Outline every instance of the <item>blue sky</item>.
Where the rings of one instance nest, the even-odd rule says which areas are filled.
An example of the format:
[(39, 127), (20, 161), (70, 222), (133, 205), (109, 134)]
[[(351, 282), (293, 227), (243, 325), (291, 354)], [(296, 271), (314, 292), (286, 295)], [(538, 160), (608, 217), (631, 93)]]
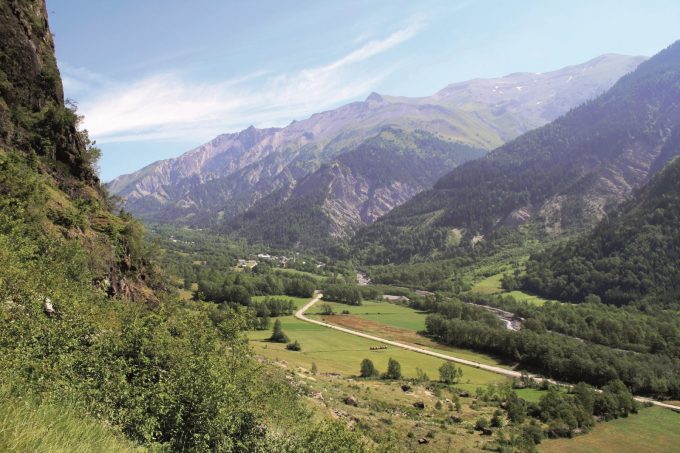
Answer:
[(680, 3), (676, 0), (613, 1), (557, 0), (327, 1), (113, 0), (48, 0), (48, 10), (67, 96), (77, 102), (86, 127), (102, 149), (101, 174), (103, 181), (138, 169), (158, 159), (174, 157), (225, 132), (234, 132), (249, 126), (283, 126), (296, 119), (352, 101), (364, 99), (372, 91), (395, 95), (420, 96), (432, 94), (450, 83), (480, 77), (493, 77), (521, 71), (542, 72), (580, 63), (604, 53), (652, 55), (680, 37)]

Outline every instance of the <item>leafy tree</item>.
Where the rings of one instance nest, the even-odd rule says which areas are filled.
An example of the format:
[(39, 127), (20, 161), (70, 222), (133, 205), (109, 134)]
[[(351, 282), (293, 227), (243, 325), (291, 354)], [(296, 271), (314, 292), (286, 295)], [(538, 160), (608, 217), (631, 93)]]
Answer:
[(289, 343), (286, 345), (286, 349), (294, 351), (299, 351), (301, 350), (301, 346), (297, 339), (293, 342)]
[(324, 315), (333, 315), (334, 313), (332, 306), (329, 304), (322, 304), (321, 307), (321, 314)]
[(514, 423), (521, 424), (525, 419), (527, 415), (527, 404), (525, 400), (521, 398), (513, 391), (505, 402), (505, 408), (509, 420)]
[(378, 376), (378, 372), (375, 367), (372, 361), (366, 358), (362, 360), (361, 365), (360, 372), (360, 376), (364, 378), (370, 378)]
[(399, 380), (402, 378), (401, 369), (399, 362), (392, 358), (389, 358), (388, 362), (387, 371), (383, 375), (383, 379)]
[(324, 290), (324, 298), (328, 300), (343, 303), (350, 305), (361, 305), (363, 298), (362, 293), (358, 286), (354, 285), (340, 285), (336, 284), (334, 285), (328, 285)]
[(449, 385), (458, 383), (461, 378), (463, 374), (463, 369), (456, 367), (451, 361), (445, 361), (439, 369), (440, 379), (444, 383)]
[(289, 339), (287, 335), (283, 332), (281, 323), (279, 319), (277, 319), (274, 324), (271, 337), (270, 336), (269, 341), (280, 343), (288, 343)]

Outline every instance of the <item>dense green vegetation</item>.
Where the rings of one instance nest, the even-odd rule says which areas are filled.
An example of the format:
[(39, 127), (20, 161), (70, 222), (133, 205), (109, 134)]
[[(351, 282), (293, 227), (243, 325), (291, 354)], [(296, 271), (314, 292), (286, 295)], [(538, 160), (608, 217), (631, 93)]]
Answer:
[(443, 310), (428, 316), (426, 323), (426, 333), (442, 343), (497, 355), (517, 362), (527, 368), (544, 374), (552, 378), (570, 382), (584, 381), (597, 386), (603, 386), (613, 379), (620, 379), (636, 393), (675, 397), (680, 396), (680, 381), (677, 374), (680, 369), (680, 359), (661, 354), (637, 353), (616, 350), (603, 346), (587, 343), (582, 340), (538, 329), (524, 328), (517, 332), (506, 329), (500, 325), (493, 326), (478, 320), (462, 320), (459, 309), (449, 313)]
[[(335, 451), (365, 451), (364, 441), (342, 425), (314, 420), (282, 373), (260, 366), (252, 357), (243, 331), (253, 323), (251, 314), (241, 309), (198, 302), (180, 302), (154, 261), (155, 248), (145, 243), (143, 227), (126, 213), (112, 214), (113, 205), (95, 177), (97, 150), (91, 147), (86, 132), (77, 132), (78, 115), (64, 104), (43, 2), (0, 2), (0, 285), (0, 377), (3, 401), (0, 442), (3, 448), (60, 451), (86, 449), (129, 450), (136, 446), (166, 451), (320, 451), (319, 446)], [(44, 426), (54, 431), (39, 435), (36, 424), (57, 413), (61, 417)]]
[(522, 283), (526, 289), (549, 297), (572, 302), (582, 302), (593, 294), (604, 303), (618, 305), (633, 304), (647, 311), (654, 306), (679, 308), (680, 280), (680, 228), (680, 161), (676, 160), (660, 173), (631, 200), (598, 225), (592, 233), (533, 256), (527, 264), (527, 274)]
[(353, 285), (340, 285), (336, 284), (334, 285), (327, 285), (324, 289), (324, 299), (331, 301), (338, 302), (350, 305), (362, 305), (363, 297), (360, 287)]
[(680, 322), (677, 311), (658, 310), (651, 312), (642, 312), (632, 309), (623, 310), (606, 306), (598, 303), (585, 303), (577, 306), (550, 302), (539, 309), (524, 308), (517, 311), (527, 318), (524, 327), (538, 331), (549, 330), (576, 337), (595, 343), (602, 344), (610, 347), (640, 352), (662, 353), (680, 358)]

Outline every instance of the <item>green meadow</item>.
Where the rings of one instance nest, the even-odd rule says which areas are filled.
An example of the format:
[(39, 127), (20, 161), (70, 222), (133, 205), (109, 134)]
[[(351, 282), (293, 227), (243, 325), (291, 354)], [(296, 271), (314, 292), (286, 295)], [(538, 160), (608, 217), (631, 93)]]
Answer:
[(656, 407), (642, 409), (639, 414), (603, 423), (598, 423), (590, 433), (570, 439), (563, 439), (547, 440), (541, 443), (539, 447), (540, 451), (554, 453), (591, 453), (595, 452), (608, 453), (630, 452), (641, 453), (657, 453), (678, 451), (680, 446), (680, 415), (670, 410)]
[[(385, 339), (415, 344), (426, 349), (436, 352), (454, 355), (461, 358), (489, 365), (504, 366), (500, 361), (488, 355), (475, 352), (468, 350), (441, 345), (416, 333), (424, 330), (427, 313), (413, 309), (409, 307), (395, 304), (384, 301), (364, 301), (361, 306), (353, 306), (331, 302), (321, 300), (306, 313), (312, 317), (319, 315), (322, 311), (322, 305), (327, 304), (331, 306), (336, 314), (341, 317), (342, 311), (348, 311), (350, 315), (375, 323), (360, 329), (353, 325), (350, 328), (375, 335)], [(344, 319), (333, 317), (326, 320), (331, 323), (341, 324)], [(388, 327), (384, 330), (381, 325)]]
[(310, 314), (317, 314), (321, 313), (321, 305), (326, 304), (331, 305), (335, 313), (338, 314), (346, 310), (351, 314), (367, 320), (376, 322), (403, 329), (417, 331), (421, 331), (425, 329), (425, 320), (427, 313), (421, 312), (408, 307), (383, 301), (363, 301), (362, 306), (353, 306), (330, 302), (320, 301), (307, 312)]
[[(438, 370), (444, 361), (436, 358), (394, 347), (381, 350), (371, 350), (370, 347), (381, 346), (383, 344), (349, 334), (296, 319), (292, 316), (280, 317), (283, 330), (292, 341), (296, 340), (300, 342), (302, 350), (298, 352), (286, 350), (285, 344), (272, 343), (267, 341), (271, 331), (252, 331), (247, 334), (255, 353), (269, 359), (283, 361), (292, 366), (298, 366), (309, 369), (315, 362), (320, 373), (336, 373), (346, 376), (358, 376), (361, 361), (365, 358), (371, 359), (379, 371), (386, 371), (388, 358), (393, 358), (400, 362), (403, 375), (407, 378), (416, 378), (418, 368), (434, 379), (438, 379), (439, 374)], [(475, 368), (460, 365), (464, 373), (460, 386), (473, 391), (477, 386), (493, 383), (503, 382), (505, 378), (497, 374)], [(295, 300), (300, 306), (305, 300)]]
[(502, 281), (503, 273), (499, 273), (491, 276), (479, 281), (473, 285), (471, 291), (475, 293), (489, 295), (494, 294), (506, 296), (511, 296), (519, 302), (527, 302), (536, 305), (543, 305), (547, 300), (534, 295), (531, 295), (518, 290), (507, 292), (502, 288), (501, 279)]

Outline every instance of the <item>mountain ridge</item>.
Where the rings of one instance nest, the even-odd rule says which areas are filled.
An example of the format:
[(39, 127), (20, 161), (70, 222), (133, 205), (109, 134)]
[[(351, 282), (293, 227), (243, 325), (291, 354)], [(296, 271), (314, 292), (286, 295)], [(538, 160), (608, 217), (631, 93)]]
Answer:
[[(671, 158), (674, 152), (661, 153), (680, 122), (679, 95), (675, 82), (680, 76), (680, 58), (677, 54), (680, 44), (676, 43), (640, 65), (637, 70), (623, 77), (603, 95), (570, 111), (550, 124), (529, 132), (499, 148), (481, 159), (467, 163), (442, 177), (433, 188), (394, 210), (375, 224), (373, 231), (367, 229), (356, 244), (375, 245), (383, 252), (394, 247), (386, 242), (399, 242), (419, 224), (426, 223), (432, 227), (418, 233), (429, 237), (438, 236), (436, 249), (446, 249), (446, 231), (452, 229), (466, 229), (469, 238), (498, 233), (503, 227), (538, 222), (546, 233), (551, 234), (592, 226), (612, 207), (624, 201), (635, 188), (645, 183), (652, 169), (662, 164), (657, 158)], [(397, 257), (388, 254), (384, 259), (390, 260)], [(406, 253), (399, 259), (408, 259)]]
[[(480, 148), (491, 149), (524, 132), (545, 123), (544, 112), (535, 106), (523, 113), (520, 99), (539, 99), (552, 106), (545, 114), (549, 116), (562, 112), (599, 93), (621, 75), (636, 67), (644, 58), (617, 56), (573, 66), (568, 69), (530, 75), (523, 93), (500, 92), (487, 84), (500, 84), (503, 78), (485, 80), (484, 87), (471, 91), (478, 92), (485, 90), (491, 93), (484, 102), (471, 103), (465, 87), (478, 82), (463, 82), (449, 86), (432, 97), (418, 98), (400, 98), (373, 93), (363, 101), (350, 103), (333, 110), (316, 113), (304, 120), (292, 122), (284, 128), (257, 129), (252, 127), (238, 133), (220, 135), (211, 141), (176, 158), (154, 163), (135, 173), (118, 177), (109, 183), (110, 192), (125, 198), (127, 210), (148, 220), (169, 222), (214, 224), (222, 218), (231, 218), (246, 210), (261, 198), (318, 169), (322, 163), (329, 162), (336, 156), (351, 150), (386, 126), (392, 126), (408, 131), (421, 129), (444, 138)], [(591, 81), (567, 86), (566, 81), (569, 77)], [(516, 77), (503, 83), (517, 83)], [(557, 95), (564, 90), (563, 98)]]
[(616, 305), (636, 303), (642, 306), (660, 304), (667, 307), (676, 307), (680, 276), (676, 264), (680, 256), (680, 237), (677, 227), (680, 216), (680, 159), (676, 157), (656, 175), (628, 201), (600, 222), (594, 230), (565, 244), (553, 247), (545, 252), (532, 256), (527, 264), (527, 274), (523, 280), (524, 287), (532, 292), (570, 302), (582, 302), (588, 297), (596, 296), (603, 302)]
[(223, 230), (243, 236), (254, 242), (259, 242), (282, 247), (302, 245), (316, 247), (327, 245), (331, 239), (345, 239), (361, 226), (370, 223), (428, 187), (450, 168), (483, 155), (484, 150), (442, 140), (429, 133), (422, 131), (407, 133), (398, 129), (386, 128), (378, 135), (364, 141), (355, 149), (339, 156), (331, 162), (322, 164), (319, 169), (286, 186), (257, 202), (249, 210), (227, 222)]

